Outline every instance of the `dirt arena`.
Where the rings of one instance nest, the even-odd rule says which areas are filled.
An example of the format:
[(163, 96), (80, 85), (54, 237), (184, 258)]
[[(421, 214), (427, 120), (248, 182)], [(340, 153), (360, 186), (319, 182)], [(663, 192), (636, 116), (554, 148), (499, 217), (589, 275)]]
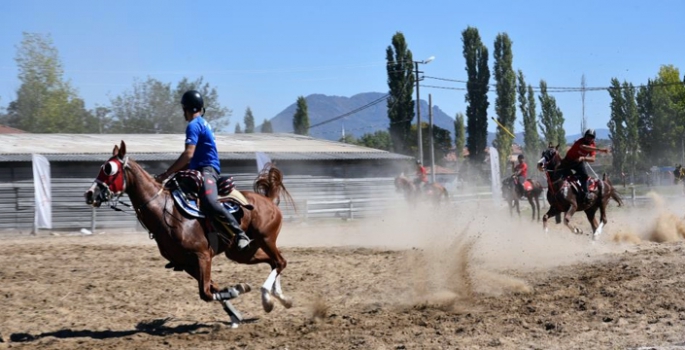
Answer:
[[(685, 225), (681, 219), (685, 211), (683, 203), (664, 204), (657, 197), (654, 204), (643, 210), (610, 207), (608, 227), (595, 245), (585, 236), (577, 236), (557, 225), (547, 234), (526, 219), (510, 219), (506, 210), (470, 205), (425, 211), (420, 219), (401, 207), (378, 219), (285, 225), (278, 241), (289, 263), (283, 275), (283, 291), (295, 300), (295, 306), (287, 311), (279, 303), (269, 315), (262, 310), (258, 289), (270, 272), (267, 265), (249, 266), (234, 264), (221, 256), (214, 259), (213, 278), (223, 286), (248, 281), (255, 290), (234, 300), (234, 304), (251, 322), (232, 330), (219, 304), (200, 301), (195, 281), (183, 273), (164, 269), (165, 262), (145, 233), (97, 232), (91, 236), (42, 234), (36, 237), (16, 234), (0, 236), (0, 348), (53, 349), (465, 349), (493, 348), (510, 349), (574, 349), (685, 348)], [(574, 222), (589, 230), (585, 217), (579, 213)]]

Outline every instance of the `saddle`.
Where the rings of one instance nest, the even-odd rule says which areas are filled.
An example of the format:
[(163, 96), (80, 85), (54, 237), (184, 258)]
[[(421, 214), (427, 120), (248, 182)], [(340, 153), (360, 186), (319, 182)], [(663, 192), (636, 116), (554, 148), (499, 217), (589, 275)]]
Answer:
[[(200, 220), (206, 233), (218, 233), (223, 235), (227, 239), (232, 241), (235, 235), (228, 227), (229, 227), (222, 217), (217, 217), (207, 218), (201, 210), (200, 202), (200, 195), (203, 184), (203, 177), (200, 171), (194, 170), (183, 170), (178, 172), (165, 183), (165, 188), (170, 191), (174, 200), (175, 204), (186, 216)], [(247, 200), (242, 193), (236, 189), (232, 177), (227, 176), (223, 176), (218, 179), (217, 184), (219, 200), (226, 210), (233, 215), (239, 223), (244, 215), (243, 209), (253, 210), (254, 208)], [(212, 235), (208, 236), (210, 243), (216, 241)], [(217, 227), (222, 228), (217, 231)]]
[[(588, 180), (587, 188), (588, 186), (588, 191), (587, 195), (596, 194), (599, 183), (599, 180), (591, 176)], [(582, 188), (579, 180), (576, 176), (572, 175), (567, 177), (567, 180), (571, 185), (576, 194), (582, 192)]]
[[(534, 187), (533, 184), (530, 179), (526, 179), (523, 184), (523, 189), (525, 193), (532, 191)], [(515, 185), (518, 185), (519, 183), (518, 177), (514, 177), (514, 181), (513, 179)]]

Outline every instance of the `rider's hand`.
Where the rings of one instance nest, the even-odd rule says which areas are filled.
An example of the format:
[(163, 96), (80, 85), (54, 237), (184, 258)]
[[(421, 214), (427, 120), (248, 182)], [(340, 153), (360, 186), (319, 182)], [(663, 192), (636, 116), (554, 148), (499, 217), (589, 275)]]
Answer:
[(164, 173), (156, 175), (154, 178), (155, 180), (156, 181), (161, 184), (162, 183), (165, 181), (168, 176), (166, 172), (164, 172)]

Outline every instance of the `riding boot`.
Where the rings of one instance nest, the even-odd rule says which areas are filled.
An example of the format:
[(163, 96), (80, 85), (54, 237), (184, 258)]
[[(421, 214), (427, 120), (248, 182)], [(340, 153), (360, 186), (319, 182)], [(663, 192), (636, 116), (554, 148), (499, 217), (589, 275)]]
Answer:
[(580, 178), (581, 188), (581, 189), (583, 196), (582, 200), (586, 202), (588, 201), (589, 196), (588, 183), (588, 179), (586, 178), (582, 178), (581, 180)]
[(227, 223), (230, 230), (236, 235), (237, 241), (237, 245), (240, 250), (242, 250), (249, 246), (251, 241), (242, 229), (237, 221), (233, 216), (229, 214), (227, 218)]

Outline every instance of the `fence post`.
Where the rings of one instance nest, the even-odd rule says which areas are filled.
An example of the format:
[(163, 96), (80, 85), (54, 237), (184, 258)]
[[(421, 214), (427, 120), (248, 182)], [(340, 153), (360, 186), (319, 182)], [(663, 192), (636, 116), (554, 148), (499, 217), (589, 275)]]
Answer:
[(635, 191), (635, 187), (633, 186), (631, 186), (631, 202), (633, 207), (635, 207), (636, 197)]
[(353, 209), (354, 209), (353, 205), (353, 201), (351, 200), (349, 200), (349, 218), (350, 220), (354, 219), (354, 213)]

